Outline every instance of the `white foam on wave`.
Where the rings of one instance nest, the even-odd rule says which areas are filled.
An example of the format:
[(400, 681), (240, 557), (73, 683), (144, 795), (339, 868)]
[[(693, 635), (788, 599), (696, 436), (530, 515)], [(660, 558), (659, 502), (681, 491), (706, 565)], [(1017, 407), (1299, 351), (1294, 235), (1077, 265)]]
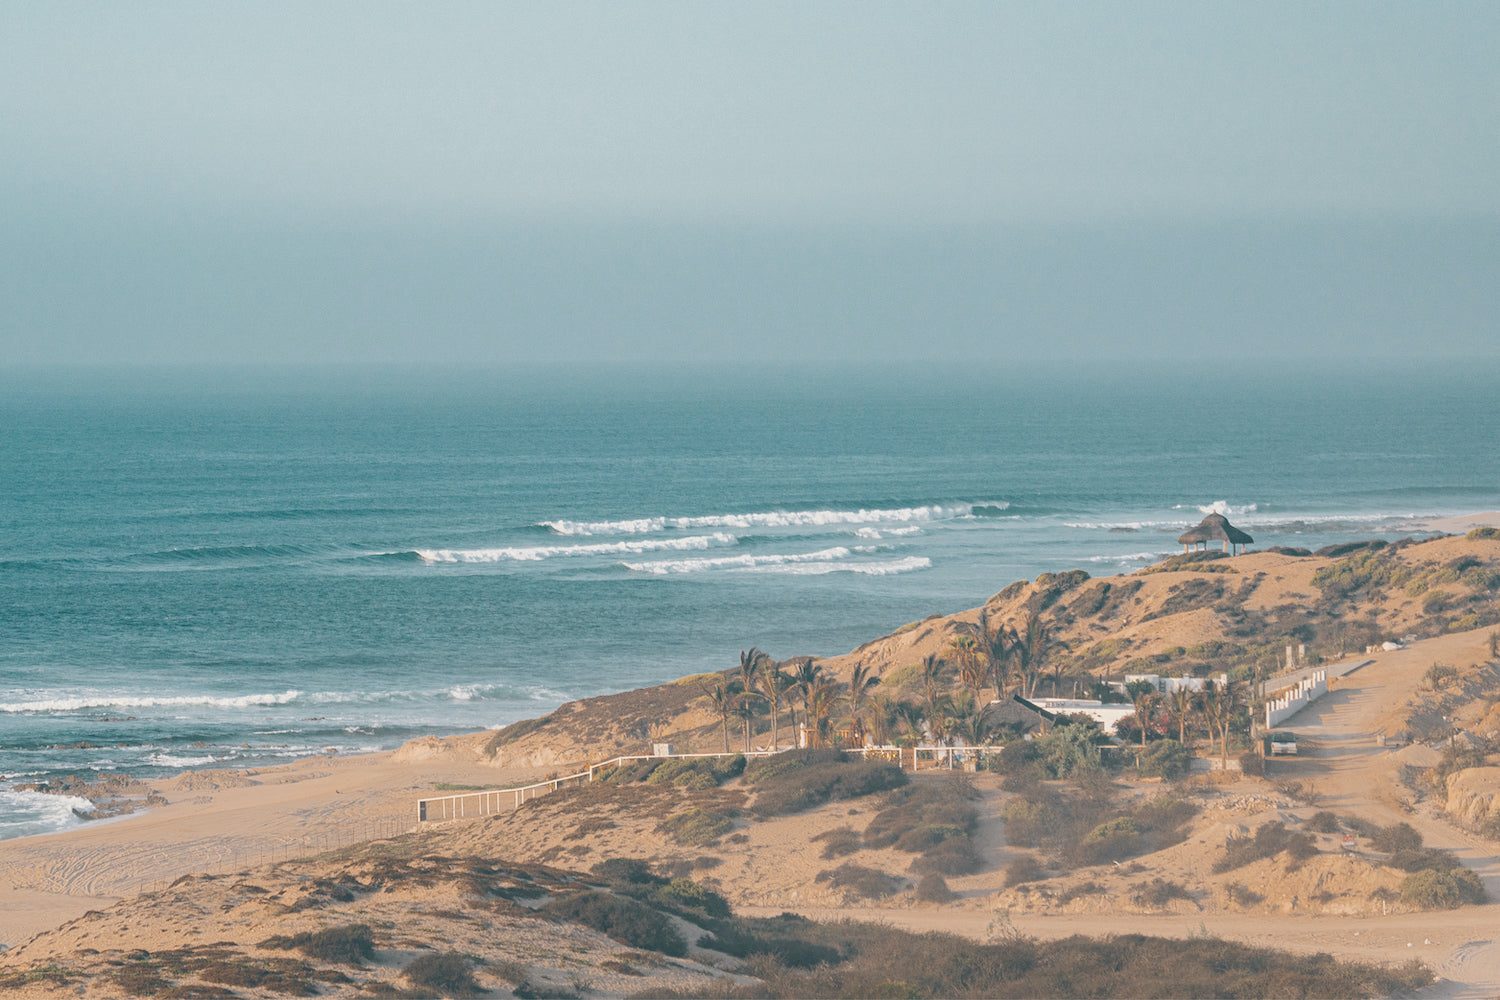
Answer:
[[(541, 522), (542, 526), (559, 535), (576, 536), (653, 533), (668, 530), (694, 530), (712, 528), (742, 529), (823, 526), (917, 523), (971, 516), (976, 504), (938, 505), (885, 509), (774, 511), (739, 514), (725, 514), (691, 517), (659, 517), (613, 521), (583, 522), (560, 520)], [(982, 505), (1003, 509), (1009, 505), (1002, 503)]]
[(858, 529), (854, 533), (857, 538), (869, 540), (880, 540), (884, 537), (881, 532), (874, 528), (866, 526)]
[(1085, 558), (1085, 561), (1092, 563), (1124, 563), (1133, 562), (1150, 563), (1158, 561), (1173, 554), (1169, 552), (1162, 553), (1150, 552), (1138, 552), (1129, 554), (1109, 555), (1099, 555)]
[(932, 564), (928, 557), (913, 556), (895, 560), (880, 562), (820, 562), (768, 565), (748, 568), (739, 572), (772, 573), (795, 575), (822, 575), (834, 573), (849, 573), (873, 576), (887, 576), (928, 569)]
[[(1226, 500), (1219, 500), (1207, 505), (1199, 505), (1195, 508), (1203, 515), (1208, 515), (1216, 513), (1226, 517), (1233, 516), (1243, 516), (1256, 511), (1259, 507), (1255, 503), (1233, 506)], [(1187, 505), (1176, 505), (1173, 509), (1187, 509)]]
[(742, 555), (727, 557), (714, 557), (656, 561), (622, 564), (632, 571), (658, 575), (737, 569), (753, 569), (766, 566), (783, 565), (810, 562), (825, 562), (847, 559), (853, 554), (850, 549), (840, 546), (809, 553), (791, 554)]
[(293, 702), (304, 693), (295, 689), (279, 694), (250, 694), (233, 697), (195, 696), (191, 695), (166, 697), (108, 695), (62, 697), (16, 702), (0, 702), (0, 712), (11, 713), (71, 712), (92, 709), (117, 708), (241, 708), (284, 705)]
[(160, 766), (185, 768), (201, 766), (217, 762), (220, 758), (212, 756), (200, 756), (186, 757), (160, 752), (156, 752), (149, 755), (146, 759), (152, 764)]
[(797, 554), (753, 555), (719, 558), (668, 560), (624, 565), (630, 570), (655, 575), (681, 574), (714, 571), (760, 573), (778, 573), (792, 575), (819, 575), (840, 572), (877, 576), (891, 575), (931, 568), (930, 558), (917, 556), (885, 561), (850, 561), (856, 553), (874, 551), (866, 547), (853, 551), (843, 546), (813, 552)]
[(0, 840), (57, 832), (81, 825), (84, 821), (72, 812), (75, 808), (86, 811), (93, 809), (93, 804), (84, 798), (27, 791), (0, 790)]
[(563, 557), (640, 554), (653, 551), (674, 550), (703, 550), (713, 547), (736, 545), (739, 540), (736, 535), (724, 532), (717, 532), (712, 534), (677, 538), (632, 540), (575, 545), (485, 548), (460, 550), (444, 549), (439, 550), (423, 549), (415, 550), (426, 563), (493, 563), (510, 561), (527, 562)]

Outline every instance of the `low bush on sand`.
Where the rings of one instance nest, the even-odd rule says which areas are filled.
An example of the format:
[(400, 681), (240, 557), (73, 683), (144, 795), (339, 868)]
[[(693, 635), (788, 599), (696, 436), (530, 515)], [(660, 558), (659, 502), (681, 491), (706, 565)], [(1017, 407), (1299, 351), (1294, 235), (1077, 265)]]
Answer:
[(1309, 831), (1328, 834), (1338, 833), (1340, 829), (1340, 823), (1338, 818), (1334, 813), (1324, 810), (1317, 813), (1307, 821), (1306, 826)]
[(848, 894), (861, 898), (876, 899), (887, 897), (901, 890), (905, 884), (905, 880), (871, 868), (851, 863), (845, 863), (837, 868), (820, 872), (815, 880), (820, 883), (827, 883), (831, 888), (843, 890)]
[(712, 843), (733, 829), (733, 814), (710, 809), (691, 808), (667, 818), (657, 827), (657, 831), (672, 836), (675, 841), (684, 846), (698, 846)]
[(811, 923), (798, 915), (786, 913), (770, 919), (737, 918), (710, 921), (705, 924), (709, 932), (698, 939), (697, 946), (712, 949), (741, 958), (764, 956), (780, 967), (804, 969), (840, 962), (844, 957), (836, 947), (803, 940), (800, 934), (802, 928)]
[(1067, 867), (1088, 866), (1114, 862), (1160, 850), (1184, 839), (1186, 822), (1198, 812), (1195, 804), (1170, 796), (1160, 796), (1123, 808), (1113, 801), (1108, 783), (1072, 790), (1039, 783), (1021, 791), (1021, 797), (1003, 810), (1007, 841), (1018, 846), (1038, 847), (1048, 852), (1057, 863)]
[(683, 958), (687, 952), (687, 943), (665, 914), (633, 898), (600, 891), (586, 891), (547, 901), (538, 911), (541, 915), (556, 920), (583, 924), (631, 947)]
[(653, 907), (671, 912), (690, 920), (697, 920), (702, 917), (727, 918), (730, 914), (730, 907), (724, 897), (684, 876), (666, 877), (656, 873), (644, 862), (637, 859), (612, 858), (595, 865), (592, 871), (610, 886), (615, 893), (629, 896)]
[(798, 750), (758, 760), (745, 769), (745, 780), (757, 793), (750, 811), (760, 817), (790, 815), (836, 800), (854, 799), (903, 786), (909, 779), (899, 767), (886, 762), (851, 759), (837, 751), (812, 751)]
[(1416, 850), (1422, 847), (1422, 838), (1419, 832), (1405, 822), (1399, 822), (1391, 826), (1375, 828), (1370, 834), (1372, 845), (1377, 851), (1392, 853), (1404, 850)]
[(1182, 884), (1157, 877), (1148, 882), (1140, 883), (1132, 887), (1130, 900), (1138, 906), (1156, 908), (1164, 907), (1170, 900), (1191, 898)]
[(1021, 884), (1043, 880), (1047, 877), (1046, 873), (1041, 864), (1031, 855), (1019, 855), (1005, 869), (1004, 885), (1008, 888)]
[(1460, 863), (1456, 856), (1446, 851), (1435, 849), (1403, 849), (1392, 854), (1385, 862), (1386, 866), (1410, 873), (1424, 870), (1443, 871), (1450, 871), (1459, 867)]
[(1413, 872), (1404, 879), (1399, 888), (1401, 902), (1421, 909), (1453, 909), (1466, 904), (1481, 904), (1487, 900), (1487, 894), (1479, 877), (1469, 869), (1457, 868), (1450, 870), (1423, 869)]
[(488, 992), (480, 988), (473, 975), (473, 966), (470, 958), (455, 952), (428, 953), (415, 959), (404, 968), (402, 975), (416, 987), (427, 990), (444, 997), (462, 998), (483, 996)]
[(928, 780), (898, 789), (889, 795), (884, 806), (868, 825), (863, 838), (866, 848), (890, 847), (919, 855), (911, 865), (913, 872), (947, 875), (972, 874), (980, 869), (982, 860), (972, 838), (978, 826), (978, 813), (969, 801), (974, 794), (968, 782), (956, 779), (943, 781)]
[(1252, 837), (1235, 837), (1225, 845), (1225, 854), (1215, 861), (1212, 869), (1216, 874), (1236, 869), (1265, 858), (1271, 858), (1286, 852), (1293, 867), (1318, 853), (1310, 835), (1300, 832), (1289, 831), (1281, 821), (1272, 821), (1261, 825)]
[(956, 897), (941, 874), (934, 872), (925, 875), (918, 881), (915, 891), (915, 895), (918, 901), (936, 903), (947, 903)]
[(864, 847), (859, 833), (850, 827), (842, 826), (811, 837), (814, 842), (823, 841), (824, 845), (822, 855), (823, 859), (831, 859), (856, 853)]
[(260, 943), (261, 948), (283, 950), (295, 948), (312, 958), (352, 965), (360, 965), (373, 958), (374, 952), (371, 928), (364, 924), (352, 924), (328, 928), (315, 932), (303, 932), (290, 936), (276, 936)]
[(763, 981), (741, 987), (705, 984), (703, 993), (654, 991), (652, 996), (837, 997), (1051, 998), (1066, 997), (1303, 997), (1358, 998), (1405, 993), (1432, 983), (1432, 973), (1415, 961), (1398, 968), (1335, 961), (1328, 955), (1291, 955), (1212, 938), (1168, 939), (1125, 934), (1097, 940), (1080, 937), (1041, 942), (1014, 937), (986, 944), (943, 933), (917, 934), (886, 926), (848, 922), (816, 923), (803, 921), (792, 931), (800, 941), (831, 948), (842, 959), (808, 968), (791, 968), (766, 955), (750, 959), (745, 970)]

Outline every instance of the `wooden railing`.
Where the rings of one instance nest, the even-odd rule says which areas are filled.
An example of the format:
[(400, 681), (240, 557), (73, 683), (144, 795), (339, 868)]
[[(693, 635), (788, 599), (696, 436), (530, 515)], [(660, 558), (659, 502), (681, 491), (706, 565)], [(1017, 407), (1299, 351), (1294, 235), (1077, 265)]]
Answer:
[[(738, 756), (753, 757), (771, 756), (783, 750), (757, 750), (746, 753), (710, 753), (623, 755), (591, 765), (585, 770), (523, 786), (489, 790), (479, 790), (443, 796), (419, 799), (417, 805), (417, 824), (485, 817), (513, 810), (525, 802), (560, 788), (591, 783), (599, 772), (631, 761), (653, 759), (714, 758)], [(846, 753), (883, 757), (907, 769), (920, 770), (925, 763), (929, 769), (945, 766), (951, 769), (956, 755), (1002, 752), (999, 746), (970, 747), (917, 746), (909, 749), (888, 745), (845, 749)]]

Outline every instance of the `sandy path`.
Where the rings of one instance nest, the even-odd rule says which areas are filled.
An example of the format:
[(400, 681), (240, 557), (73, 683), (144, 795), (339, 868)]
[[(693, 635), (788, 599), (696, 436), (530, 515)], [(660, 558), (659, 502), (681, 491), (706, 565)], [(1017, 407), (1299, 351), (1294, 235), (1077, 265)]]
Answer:
[[(1375, 662), (1337, 681), (1337, 688), (1284, 724), (1314, 741), (1312, 749), (1295, 761), (1275, 760), (1273, 777), (1296, 779), (1316, 788), (1323, 808), (1383, 824), (1406, 821), (1422, 833), (1426, 845), (1449, 849), (1482, 878), (1493, 900), (1500, 900), (1500, 863), (1491, 844), (1403, 804), (1410, 795), (1397, 780), (1400, 763), (1396, 750), (1377, 745), (1377, 732), (1421, 682), (1423, 672), (1435, 661), (1458, 663), (1481, 662), (1487, 654), (1485, 632), (1441, 637), (1375, 657)], [(1363, 961), (1394, 962), (1420, 958), (1445, 979), (1423, 996), (1480, 1000), (1500, 994), (1500, 902), (1457, 910), (1364, 917), (1270, 915), (1211, 912), (1203, 915), (1081, 914), (1018, 914), (1007, 918), (1016, 931), (1039, 938), (1136, 933), (1176, 937), (1207, 933), (1247, 944), (1334, 955)], [(855, 909), (791, 907), (811, 918), (876, 920), (918, 931), (941, 930), (983, 940), (999, 928), (994, 911), (953, 906), (901, 909), (872, 907)], [(788, 907), (742, 907), (748, 915), (772, 916)]]

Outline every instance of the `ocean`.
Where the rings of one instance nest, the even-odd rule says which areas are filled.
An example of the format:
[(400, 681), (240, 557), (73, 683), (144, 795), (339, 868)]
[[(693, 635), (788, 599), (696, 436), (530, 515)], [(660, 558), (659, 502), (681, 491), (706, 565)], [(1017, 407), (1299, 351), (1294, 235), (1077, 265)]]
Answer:
[[(389, 749), (418, 734), (474, 731), (541, 714), (565, 701), (732, 666), (752, 644), (775, 656), (839, 654), (918, 617), (976, 606), (1014, 580), (1080, 566), (1095, 576), (1127, 572), (1176, 551), (1175, 536), (1215, 509), (1255, 536), (1255, 548), (1418, 534), (1420, 519), (1500, 508), (1500, 408), (1495, 405), (1496, 366), (1278, 369), (1183, 357), (1169, 366), (968, 368), (951, 358), (926, 366), (732, 370), (563, 367), (497, 371), (56, 370), (0, 373), (0, 786), (68, 775), (162, 777), (186, 768), (265, 766), (317, 753)], [(68, 799), (0, 790), (0, 839), (76, 825)]]

